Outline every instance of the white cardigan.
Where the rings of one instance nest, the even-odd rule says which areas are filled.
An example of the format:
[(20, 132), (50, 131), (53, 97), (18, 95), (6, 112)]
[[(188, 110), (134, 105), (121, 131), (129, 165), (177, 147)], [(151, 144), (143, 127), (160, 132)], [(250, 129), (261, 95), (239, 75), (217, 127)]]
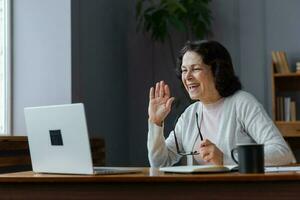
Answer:
[[(265, 165), (281, 165), (288, 164), (295, 161), (293, 154), (283, 138), (281, 134), (273, 122), (268, 116), (263, 107), (251, 94), (243, 91), (238, 91), (235, 94), (224, 99), (223, 112), (220, 121), (216, 145), (223, 153), (223, 165), (235, 164), (230, 155), (231, 150), (236, 147), (237, 144), (246, 143), (253, 143), (264, 144)], [(169, 135), (167, 139), (164, 138), (163, 127), (158, 126), (148, 121), (148, 140), (147, 144), (148, 150), (148, 158), (152, 167), (161, 167), (174, 165), (183, 157), (177, 154), (173, 131)], [(198, 113), (199, 119), (201, 122), (202, 110), (202, 103), (198, 101), (189, 106), (180, 117), (176, 125), (175, 130), (179, 145), (179, 149), (189, 152), (193, 151), (193, 147), (196, 140), (199, 140), (196, 122), (196, 112)], [(194, 161), (193, 156), (187, 156), (187, 164), (192, 166)]]

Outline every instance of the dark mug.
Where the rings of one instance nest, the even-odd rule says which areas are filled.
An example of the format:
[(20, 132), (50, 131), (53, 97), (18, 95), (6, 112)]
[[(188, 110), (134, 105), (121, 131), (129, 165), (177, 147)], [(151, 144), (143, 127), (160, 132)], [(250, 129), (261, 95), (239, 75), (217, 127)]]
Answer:
[[(262, 144), (239, 144), (241, 145), (237, 145), (237, 147), (231, 150), (231, 156), (234, 161), (237, 165), (238, 163), (239, 172), (242, 173), (264, 173), (264, 145)], [(237, 150), (238, 156), (238, 162), (234, 156), (234, 155)]]

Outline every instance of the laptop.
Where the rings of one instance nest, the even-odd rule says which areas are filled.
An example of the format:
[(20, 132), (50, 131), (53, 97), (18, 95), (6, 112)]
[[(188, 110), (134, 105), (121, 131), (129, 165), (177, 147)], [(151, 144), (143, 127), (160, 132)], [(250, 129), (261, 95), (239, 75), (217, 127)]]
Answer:
[(90, 144), (87, 125), (85, 115), (84, 106), (81, 102), (76, 104), (54, 105), (50, 106), (34, 107), (28, 107), (24, 109), (26, 126), (33, 171), (37, 173), (48, 173), (71, 174), (117, 174), (142, 172), (141, 168), (119, 167), (93, 167)]

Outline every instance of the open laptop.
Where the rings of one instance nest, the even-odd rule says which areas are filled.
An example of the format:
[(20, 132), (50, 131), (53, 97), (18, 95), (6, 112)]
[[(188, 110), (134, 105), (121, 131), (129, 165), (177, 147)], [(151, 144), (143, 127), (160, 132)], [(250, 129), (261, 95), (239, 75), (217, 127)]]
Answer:
[(118, 167), (93, 167), (90, 145), (84, 109), (84, 105), (80, 103), (75, 104), (71, 104), (35, 107), (28, 107), (24, 109), (26, 125), (33, 171), (39, 173), (88, 174), (116, 174), (141, 172), (142, 170), (138, 168)]

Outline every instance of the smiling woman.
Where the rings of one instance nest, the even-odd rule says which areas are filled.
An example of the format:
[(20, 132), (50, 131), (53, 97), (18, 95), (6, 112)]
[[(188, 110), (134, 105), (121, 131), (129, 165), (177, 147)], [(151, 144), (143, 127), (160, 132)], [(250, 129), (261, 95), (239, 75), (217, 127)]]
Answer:
[(191, 99), (196, 101), (187, 108), (178, 119), (175, 127), (166, 140), (164, 137), (163, 123), (171, 110), (171, 105), (174, 100), (172, 96), (168, 85), (163, 81), (158, 82), (154, 87), (150, 88), (148, 113), (149, 117), (148, 126), (148, 155), (151, 166), (158, 167), (171, 166), (178, 162), (183, 156), (187, 156), (187, 161), (188, 165), (205, 165), (209, 164), (220, 165), (231, 165), (235, 164), (231, 156), (231, 150), (235, 148), (238, 144), (249, 143), (264, 144), (265, 162), (266, 165), (282, 165), (294, 162), (294, 156), (271, 119), (267, 115), (261, 104), (250, 94), (241, 90), (241, 84), (238, 78), (235, 74), (230, 54), (224, 46), (215, 41), (195, 41), (193, 42), (187, 42), (180, 53), (178, 60), (178, 78), (180, 78)]
[(10, 72), (11, 67), (10, 56), (11, 51), (10, 50), (10, 2), (12, 1), (6, 0), (0, 0), (0, 134), (6, 135), (10, 133), (10, 108), (11, 104), (10, 95), (10, 80), (11, 82), (10, 76)]

